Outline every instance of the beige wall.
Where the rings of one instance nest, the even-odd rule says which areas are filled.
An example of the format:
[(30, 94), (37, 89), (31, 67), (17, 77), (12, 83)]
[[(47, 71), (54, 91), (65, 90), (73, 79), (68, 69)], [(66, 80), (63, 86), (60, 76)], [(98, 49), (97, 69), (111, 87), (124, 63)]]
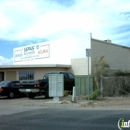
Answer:
[(95, 58), (96, 57), (100, 58), (101, 56), (105, 56), (105, 61), (106, 59), (107, 63), (109, 63), (111, 68), (117, 69), (130, 70), (130, 48), (125, 47), (117, 45), (111, 44), (112, 43), (107, 43), (103, 41), (95, 40), (97, 39), (92, 39), (91, 41), (91, 45), (92, 53), (91, 51), (92, 64), (93, 62), (93, 61)]
[(35, 69), (35, 79), (42, 79), (44, 74), (47, 72), (54, 71), (68, 71), (64, 68), (42, 68), (44, 69), (38, 68), (40, 69)]
[(46, 68), (48, 67), (44, 68), (28, 68), (24, 69), (26, 68), (16, 69), (15, 68), (13, 69), (9, 68), (11, 69), (0, 69), (0, 71), (6, 72), (5, 73), (5, 80), (19, 80), (19, 71), (34, 71), (34, 79), (42, 79), (44, 74), (44, 73), (52, 71), (66, 71), (69, 69), (63, 68), (58, 67), (60, 68), (57, 67), (53, 68), (54, 67), (50, 68)]
[[(72, 59), (71, 62), (71, 68), (67, 70), (73, 73), (75, 75), (88, 75), (88, 58), (79, 58), (77, 59)], [(89, 74), (91, 74), (91, 58), (89, 58)]]
[(19, 80), (19, 71), (34, 71), (34, 79), (42, 79), (44, 74), (47, 72), (56, 71), (66, 71), (71, 72), (75, 75), (87, 75), (88, 72), (87, 67), (87, 58), (83, 58), (79, 59), (73, 59), (71, 60), (72, 64), (72, 67), (70, 68), (64, 68), (58, 67), (52, 68), (54, 67), (50, 68), (28, 68), (24, 69), (26, 68), (17, 69), (15, 68), (11, 69), (13, 68), (4, 69), (0, 69), (3, 72), (5, 72), (5, 80)]

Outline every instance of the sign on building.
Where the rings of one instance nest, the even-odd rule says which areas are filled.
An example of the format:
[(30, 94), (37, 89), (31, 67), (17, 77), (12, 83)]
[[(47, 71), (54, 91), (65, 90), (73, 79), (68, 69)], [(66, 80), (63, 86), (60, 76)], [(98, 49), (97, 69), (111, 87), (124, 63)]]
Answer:
[(71, 59), (84, 58), (85, 58), (85, 53), (84, 49), (86, 48), (91, 49), (91, 37), (90, 33), (77, 31), (76, 34), (74, 31), (73, 34), (69, 33), (65, 37), (57, 39), (50, 41), (45, 42), (36, 44), (32, 44), (30, 45), (17, 48), (14, 48), (13, 53), (14, 60), (13, 64), (16, 65), (36, 65), (43, 64), (41, 65), (48, 64), (62, 64), (71, 65)]
[(15, 48), (13, 54), (14, 59), (14, 63), (21, 63), (21, 62), (25, 64), (29, 62), (31, 63), (29, 64), (36, 62), (40, 59), (48, 58), (50, 55), (50, 48), (48, 44), (47, 45), (41, 44), (34, 44), (32, 45), (26, 46), (18, 48)]

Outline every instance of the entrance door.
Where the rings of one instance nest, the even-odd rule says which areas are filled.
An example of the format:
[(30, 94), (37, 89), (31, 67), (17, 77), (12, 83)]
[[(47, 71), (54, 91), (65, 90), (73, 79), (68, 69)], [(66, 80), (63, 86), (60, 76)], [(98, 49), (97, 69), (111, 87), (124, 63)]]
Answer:
[(16, 80), (17, 76), (16, 78), (16, 71), (6, 71), (6, 80), (12, 80), (10, 81)]
[(4, 72), (0, 72), (0, 82), (3, 81), (4, 81)]

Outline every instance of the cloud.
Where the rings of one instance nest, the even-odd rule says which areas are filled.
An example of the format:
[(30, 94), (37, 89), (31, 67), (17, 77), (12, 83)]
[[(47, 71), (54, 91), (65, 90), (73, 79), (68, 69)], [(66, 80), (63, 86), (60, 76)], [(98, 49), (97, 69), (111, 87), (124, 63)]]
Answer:
[[(94, 38), (105, 40), (106, 39), (110, 39), (114, 42), (121, 40), (120, 35), (125, 35), (126, 33), (130, 34), (130, 31), (125, 29), (123, 30), (119, 28), (127, 28), (130, 23), (130, 4), (129, 0), (122, 1), (122, 0), (95, 0), (68, 0), (64, 1), (58, 0), (25, 0), (27, 1), (21, 0), (11, 0), (13, 1), (5, 0), (1, 0), (0, 5), (0, 19), (2, 19), (0, 22), (0, 37), (1, 39), (22, 41), (30, 39), (38, 39), (45, 38), (49, 40), (50, 36), (54, 35), (57, 37), (61, 36), (58, 34), (62, 33), (62, 37), (67, 35), (67, 34), (75, 29), (81, 30), (92, 33)], [(70, 33), (74, 36), (75, 34)], [(125, 43), (128, 44), (128, 42)]]
[(2, 56), (0, 56), (0, 65), (12, 65), (13, 63), (13, 58), (9, 59)]
[[(130, 24), (130, 0), (121, 1), (123, 0), (61, 0), (10, 0), (0, 0), (0, 42), (4, 43), (23, 45), (31, 44), (41, 42), (58, 39), (67, 37), (71, 37), (76, 40), (81, 41), (85, 38), (86, 33), (91, 32), (93, 38), (104, 40), (108, 39), (112, 40), (112, 42), (123, 45), (130, 46), (130, 38), (129, 40), (130, 32), (129, 28)], [(12, 64), (12, 59), (8, 59), (0, 55), (0, 65), (7, 64)]]

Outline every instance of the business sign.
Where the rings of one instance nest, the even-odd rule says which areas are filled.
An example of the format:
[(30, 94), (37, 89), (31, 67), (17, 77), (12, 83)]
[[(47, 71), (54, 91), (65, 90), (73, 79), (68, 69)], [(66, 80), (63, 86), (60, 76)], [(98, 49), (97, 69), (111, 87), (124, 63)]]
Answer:
[(19, 49), (14, 51), (14, 60), (15, 62), (19, 62), (23, 61), (23, 48), (21, 48)]
[(32, 45), (26, 46), (19, 48), (15, 48), (14, 51), (13, 56), (14, 54), (14, 62), (24, 62), (35, 61), (39, 59), (48, 58), (50, 55), (50, 49), (49, 44), (34, 44)]
[(36, 65), (43, 64), (41, 65), (48, 64), (62, 64), (71, 65), (71, 59), (81, 58), (85, 58), (86, 52), (84, 51), (86, 48), (91, 49), (91, 37), (90, 33), (83, 32), (79, 32), (77, 31), (76, 35), (69, 34), (65, 37), (57, 39), (50, 41), (45, 42), (36, 44), (31, 44), (31, 45), (18, 48), (15, 48), (14, 51), (14, 60), (13, 64), (16, 65)]

